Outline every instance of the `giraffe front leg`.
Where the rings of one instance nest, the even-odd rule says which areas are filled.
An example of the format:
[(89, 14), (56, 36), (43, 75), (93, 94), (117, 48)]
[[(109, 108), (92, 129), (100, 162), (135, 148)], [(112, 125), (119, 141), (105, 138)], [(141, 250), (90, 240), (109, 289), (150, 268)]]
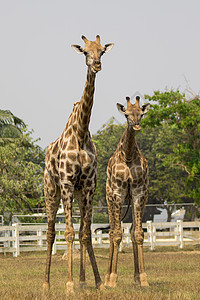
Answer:
[(137, 285), (141, 285), (140, 279), (139, 266), (138, 249), (137, 242), (136, 244), (134, 232), (135, 232), (135, 224), (132, 224), (130, 232), (131, 234), (131, 238), (133, 247), (134, 263), (134, 278), (135, 282)]
[[(140, 206), (139, 201), (136, 201), (135, 206), (134, 204), (135, 216), (136, 225), (134, 234), (136, 243), (137, 245), (138, 256), (140, 271), (140, 278), (141, 286), (149, 286), (147, 279), (146, 272), (145, 274), (144, 260), (143, 247), (144, 233), (142, 227), (142, 213)], [(139, 200), (141, 201), (145, 203), (144, 200)]]
[(74, 292), (74, 286), (72, 273), (73, 265), (73, 253), (72, 248), (74, 237), (71, 230), (70, 234), (65, 232), (65, 238), (67, 242), (67, 274), (66, 291), (67, 295), (75, 293)]
[(72, 226), (71, 228), (67, 227), (69, 228), (66, 227), (65, 233), (65, 237), (67, 244), (67, 274), (66, 291), (67, 295), (75, 293), (74, 292), (73, 274), (72, 276), (73, 273), (73, 253), (72, 249), (74, 237), (74, 232)]
[(72, 210), (73, 190), (74, 190), (72, 186), (67, 184), (65, 184), (61, 186), (61, 196), (63, 201), (63, 205), (65, 214), (66, 224), (65, 234), (65, 239), (67, 243), (67, 275), (66, 290), (67, 296), (74, 293), (73, 272), (73, 249), (72, 249), (74, 238), (74, 231), (72, 221)]
[(107, 179), (106, 194), (106, 201), (107, 199), (109, 217), (110, 229), (109, 235), (110, 245), (109, 258), (107, 272), (105, 278), (105, 286), (109, 286), (111, 285), (110, 280), (110, 276), (112, 272), (113, 255), (114, 251), (114, 247), (113, 236), (115, 220), (114, 219), (114, 208), (112, 198), (112, 190), (111, 190), (109, 185), (109, 181)]
[(134, 278), (135, 282), (137, 285), (141, 285), (140, 278), (139, 265), (138, 250), (138, 246), (135, 239), (135, 229), (136, 225), (135, 220), (135, 214), (134, 205), (132, 202), (132, 225), (130, 231), (133, 248), (134, 264)]
[(86, 286), (85, 276), (86, 262), (86, 245), (87, 247), (85, 240), (84, 242), (83, 227), (83, 219), (85, 215), (85, 207), (79, 210), (81, 210), (81, 222), (79, 234), (80, 250), (80, 269), (79, 284), (81, 288), (87, 287)]
[(113, 236), (113, 232), (111, 229), (109, 233), (110, 246), (109, 259), (108, 263), (108, 267), (107, 272), (105, 278), (105, 286), (110, 286), (110, 276), (112, 271), (112, 267), (113, 255), (114, 249)]
[(109, 280), (109, 285), (110, 287), (115, 288), (117, 284), (117, 268), (118, 258), (119, 246), (122, 239), (122, 231), (120, 228), (119, 230), (115, 230), (113, 234), (113, 250), (112, 265), (112, 269)]
[(115, 288), (117, 283), (117, 270), (118, 256), (119, 246), (122, 239), (121, 219), (121, 194), (115, 194), (114, 197), (114, 202), (113, 207), (114, 213), (113, 211), (114, 217), (114, 229), (112, 235), (113, 249), (112, 266), (112, 270), (110, 275), (109, 286)]
[(79, 233), (80, 251), (80, 269), (79, 282), (80, 288), (85, 288), (86, 286), (85, 274), (86, 264), (86, 249), (87, 247), (86, 242), (84, 239), (83, 230), (87, 204), (87, 200), (82, 190), (78, 191), (76, 191), (75, 196), (75, 197), (78, 202), (79, 207), (81, 216), (81, 221)]
[(86, 261), (86, 244), (81, 242), (81, 237), (80, 240), (80, 273), (79, 282), (80, 288), (85, 288), (87, 286), (85, 278)]

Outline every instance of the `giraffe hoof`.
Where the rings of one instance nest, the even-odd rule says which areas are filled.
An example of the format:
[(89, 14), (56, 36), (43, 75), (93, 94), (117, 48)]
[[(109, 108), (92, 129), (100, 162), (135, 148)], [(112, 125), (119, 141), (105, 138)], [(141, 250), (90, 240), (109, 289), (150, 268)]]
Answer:
[(150, 284), (146, 281), (147, 282), (141, 282), (141, 286), (144, 287), (148, 287), (149, 285)]
[(80, 288), (83, 289), (87, 287), (87, 283), (84, 281), (80, 281), (79, 284)]
[(141, 275), (140, 273), (140, 279), (141, 285), (142, 287), (146, 287), (149, 286), (147, 279), (146, 273), (142, 273)]
[(101, 291), (102, 291), (106, 290), (106, 288), (102, 282), (97, 288)]
[(67, 297), (69, 295), (73, 295), (74, 293), (74, 283), (72, 282), (67, 282), (66, 285), (66, 291)]
[(50, 286), (48, 282), (44, 282), (43, 285), (43, 293), (45, 293), (49, 292), (50, 288)]
[(117, 274), (113, 273), (110, 274), (110, 278), (109, 285), (107, 286), (114, 288), (116, 287), (117, 278)]
[(140, 279), (140, 275), (136, 275), (134, 276), (135, 284), (140, 286), (141, 284)]
[(110, 275), (108, 273), (105, 277), (105, 286), (110, 286)]

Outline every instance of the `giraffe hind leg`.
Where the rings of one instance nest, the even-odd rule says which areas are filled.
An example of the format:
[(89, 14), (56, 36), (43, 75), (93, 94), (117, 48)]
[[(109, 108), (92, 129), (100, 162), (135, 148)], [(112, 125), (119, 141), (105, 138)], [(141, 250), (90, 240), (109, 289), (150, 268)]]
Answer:
[(47, 175), (45, 182), (44, 187), (45, 200), (46, 204), (47, 219), (48, 223), (47, 236), (47, 253), (46, 266), (45, 277), (45, 281), (43, 285), (43, 293), (45, 293), (49, 291), (50, 287), (50, 270), (51, 264), (52, 248), (55, 238), (55, 227), (56, 215), (60, 201), (60, 191), (58, 188), (55, 192), (55, 189)]
[[(82, 225), (81, 230), (81, 235), (80, 235), (82, 247), (83, 255), (83, 260), (84, 258), (86, 247), (89, 256), (95, 278), (96, 288), (101, 290), (105, 288), (101, 280), (96, 261), (92, 245), (91, 232), (92, 207), (92, 202), (95, 189), (95, 185), (93, 184), (90, 189), (89, 189), (82, 194), (82, 199), (80, 199), (79, 204), (80, 208), (82, 211), (82, 219), (81, 221)], [(80, 279), (85, 279), (85, 264), (83, 264), (82, 273), (82, 275), (80, 272)], [(85, 204), (85, 208), (83, 208), (84, 202)], [(84, 260), (81, 262), (84, 263)]]

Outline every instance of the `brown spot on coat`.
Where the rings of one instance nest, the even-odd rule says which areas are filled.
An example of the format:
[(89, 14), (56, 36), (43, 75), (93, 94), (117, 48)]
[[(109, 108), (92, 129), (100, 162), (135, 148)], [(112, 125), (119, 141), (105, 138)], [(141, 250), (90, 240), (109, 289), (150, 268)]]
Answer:
[(65, 173), (64, 172), (60, 172), (61, 181), (62, 180), (65, 178)]
[(52, 153), (55, 154), (57, 153), (58, 149), (58, 142), (56, 142), (53, 148)]
[(85, 115), (83, 118), (83, 123), (86, 124), (87, 124), (88, 117)]
[(66, 165), (66, 169), (67, 173), (72, 173), (73, 169), (72, 171), (72, 167), (71, 162), (70, 164), (67, 160)]
[(62, 159), (66, 159), (66, 153), (62, 153), (60, 158)]
[(123, 182), (122, 187), (124, 190), (126, 188), (127, 184), (127, 182)]
[(70, 152), (68, 154), (69, 159), (73, 161), (77, 160), (76, 159), (76, 153)]
[(68, 130), (68, 133), (70, 137), (72, 133), (72, 129), (71, 126)]
[(91, 180), (87, 180), (87, 185), (89, 188), (92, 184), (92, 181)]
[(77, 124), (74, 124), (73, 126), (73, 130), (76, 131), (77, 131)]
[(62, 149), (65, 150), (67, 145), (67, 142), (64, 142), (63, 146), (62, 144)]

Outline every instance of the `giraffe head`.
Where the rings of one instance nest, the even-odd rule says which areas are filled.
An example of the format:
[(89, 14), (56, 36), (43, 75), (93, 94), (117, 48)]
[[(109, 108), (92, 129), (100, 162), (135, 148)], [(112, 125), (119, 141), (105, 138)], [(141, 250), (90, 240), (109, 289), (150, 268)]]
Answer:
[(117, 107), (119, 111), (120, 112), (125, 115), (125, 116), (127, 119), (128, 126), (130, 126), (135, 130), (140, 130), (141, 128), (140, 122), (145, 113), (149, 110), (150, 106), (150, 104), (149, 103), (145, 104), (140, 107), (139, 103), (140, 99), (139, 95), (138, 97), (137, 95), (135, 104), (132, 104), (129, 97), (126, 97), (127, 103), (127, 108), (126, 108), (121, 104), (117, 103)]
[(101, 70), (101, 56), (105, 53), (111, 50), (114, 45), (113, 43), (105, 44), (103, 47), (100, 43), (100, 37), (98, 34), (96, 37), (96, 41), (90, 41), (84, 36), (82, 36), (82, 40), (83, 39), (85, 43), (85, 47), (83, 49), (81, 46), (77, 45), (72, 45), (72, 48), (79, 54), (84, 54), (86, 57), (86, 65), (90, 68), (93, 73), (96, 73)]

